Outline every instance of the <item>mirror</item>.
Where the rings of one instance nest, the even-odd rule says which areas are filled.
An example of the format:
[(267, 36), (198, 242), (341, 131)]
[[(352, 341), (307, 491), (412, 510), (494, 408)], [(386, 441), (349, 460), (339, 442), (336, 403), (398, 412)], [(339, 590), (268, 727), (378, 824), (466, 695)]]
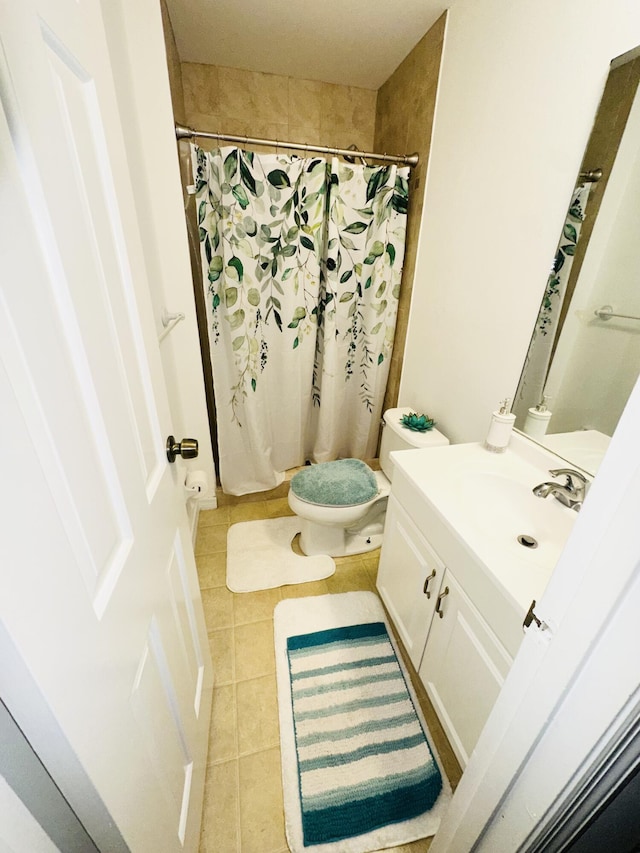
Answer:
[(640, 87), (640, 47), (613, 61), (572, 197), (514, 401), (515, 427), (586, 472), (594, 475), (640, 371)]

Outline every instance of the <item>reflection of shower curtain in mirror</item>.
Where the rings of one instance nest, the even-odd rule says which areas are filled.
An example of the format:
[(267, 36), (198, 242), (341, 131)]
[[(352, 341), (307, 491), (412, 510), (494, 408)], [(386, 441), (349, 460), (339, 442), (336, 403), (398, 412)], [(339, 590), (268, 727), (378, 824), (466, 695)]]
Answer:
[(367, 458), (374, 455), (393, 341), (404, 249), (408, 192), (408, 169), (392, 166), (374, 167), (346, 164), (334, 159), (285, 157), (226, 148), (207, 153), (193, 145), (192, 150), (219, 439), (221, 480), (226, 493), (237, 494), (268, 490), (283, 481), (284, 470), (304, 464), (305, 460), (321, 461), (348, 456)]
[(558, 247), (549, 277), (523, 369), (522, 377), (513, 410), (520, 422), (524, 423), (528, 409), (537, 405), (542, 399), (549, 369), (551, 356), (558, 331), (558, 322), (587, 205), (591, 183), (577, 185), (574, 190)]

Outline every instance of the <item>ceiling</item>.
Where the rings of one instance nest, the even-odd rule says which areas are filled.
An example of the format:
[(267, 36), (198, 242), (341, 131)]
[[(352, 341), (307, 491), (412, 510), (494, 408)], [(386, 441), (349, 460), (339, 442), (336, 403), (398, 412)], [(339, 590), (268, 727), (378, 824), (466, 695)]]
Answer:
[(187, 62), (206, 63), (378, 90), (450, 3), (439, 0), (331, 0), (269, 0), (166, 0), (181, 60)]

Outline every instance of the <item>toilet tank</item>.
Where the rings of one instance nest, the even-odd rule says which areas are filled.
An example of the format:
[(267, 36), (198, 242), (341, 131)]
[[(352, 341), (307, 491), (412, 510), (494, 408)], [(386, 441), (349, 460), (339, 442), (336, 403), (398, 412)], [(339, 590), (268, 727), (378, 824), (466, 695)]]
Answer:
[(423, 433), (410, 430), (401, 424), (401, 416), (410, 414), (414, 410), (409, 407), (400, 407), (387, 410), (383, 416), (383, 426), (379, 458), (381, 469), (391, 482), (393, 471), (393, 464), (389, 456), (391, 451), (442, 446), (449, 445), (449, 440), (435, 428)]

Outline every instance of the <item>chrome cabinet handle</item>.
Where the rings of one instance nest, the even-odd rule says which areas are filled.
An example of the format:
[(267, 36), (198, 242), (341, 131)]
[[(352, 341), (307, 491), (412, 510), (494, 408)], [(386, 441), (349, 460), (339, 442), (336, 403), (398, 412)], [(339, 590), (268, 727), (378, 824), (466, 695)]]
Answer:
[(441, 608), (441, 605), (443, 598), (449, 594), (449, 588), (447, 585), (444, 590), (439, 594), (436, 605), (435, 611), (439, 616), (442, 620), (444, 614)]
[(166, 444), (166, 452), (169, 463), (174, 463), (177, 456), (181, 455), (183, 459), (194, 458), (198, 456), (198, 441), (195, 439), (185, 438), (179, 442), (175, 439), (173, 435), (169, 435)]
[(436, 572), (434, 568), (431, 573), (425, 580), (423, 587), (423, 592), (430, 600), (431, 594), (428, 589), (431, 580), (436, 577)]

